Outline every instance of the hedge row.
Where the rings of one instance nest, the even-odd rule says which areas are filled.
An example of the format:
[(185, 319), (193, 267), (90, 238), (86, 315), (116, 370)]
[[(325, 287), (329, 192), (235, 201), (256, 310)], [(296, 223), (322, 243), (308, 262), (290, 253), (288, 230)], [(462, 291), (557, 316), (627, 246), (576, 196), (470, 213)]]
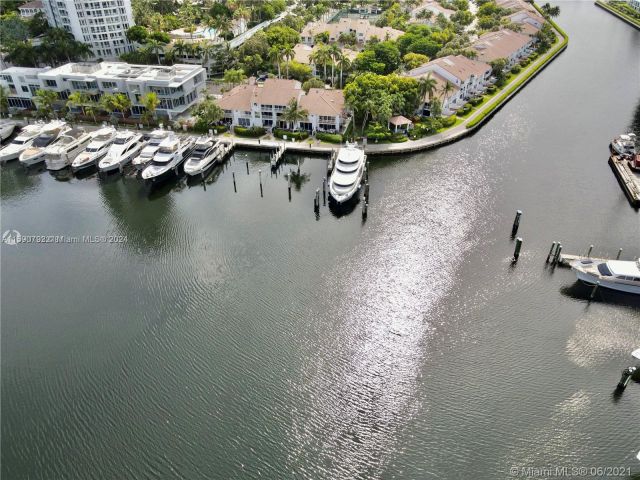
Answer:
[(318, 140), (330, 143), (334, 143), (338, 144), (343, 142), (343, 136), (340, 134), (334, 134), (321, 132), (317, 132), (319, 133), (316, 133), (316, 137)]
[(265, 128), (259, 127), (252, 127), (248, 128), (237, 126), (234, 129), (234, 133), (239, 136), (255, 138), (263, 136), (266, 132)]
[(303, 140), (309, 138), (309, 133), (305, 131), (293, 131), (282, 129), (277, 128), (273, 130), (274, 136), (278, 138), (283, 138), (285, 134), (288, 139)]

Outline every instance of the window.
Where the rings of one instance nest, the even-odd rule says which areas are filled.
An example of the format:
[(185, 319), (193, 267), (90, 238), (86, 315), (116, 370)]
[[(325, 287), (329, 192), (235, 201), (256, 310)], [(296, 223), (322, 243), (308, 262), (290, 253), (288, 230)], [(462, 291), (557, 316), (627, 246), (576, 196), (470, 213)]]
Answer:
[(102, 87), (105, 89), (112, 89), (117, 87), (117, 86), (116, 82), (104, 81), (106, 82), (102, 82)]
[(244, 118), (239, 118), (238, 121), (239, 125), (245, 127), (249, 127), (250, 125), (250, 119)]
[(22, 88), (22, 91), (27, 93), (29, 92), (29, 88), (28, 87), (23, 85), (21, 88)]

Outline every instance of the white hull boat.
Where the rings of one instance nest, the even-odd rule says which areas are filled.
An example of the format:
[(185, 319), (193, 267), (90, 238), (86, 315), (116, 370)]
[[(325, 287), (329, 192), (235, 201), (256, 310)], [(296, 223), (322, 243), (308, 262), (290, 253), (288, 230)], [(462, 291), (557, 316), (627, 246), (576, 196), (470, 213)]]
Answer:
[(121, 169), (135, 158), (143, 147), (144, 143), (142, 134), (131, 131), (125, 131), (117, 134), (115, 139), (104, 158), (100, 160), (98, 165), (99, 171), (104, 173)]
[(84, 152), (80, 153), (73, 161), (71, 165), (72, 171), (76, 172), (96, 166), (101, 159), (105, 157), (116, 136), (116, 131), (114, 127), (105, 127), (91, 133), (92, 140), (86, 148)]
[(636, 152), (635, 145), (636, 135), (632, 133), (624, 134), (615, 137), (611, 143), (611, 149), (616, 153), (620, 155), (629, 155), (633, 156)]
[(33, 142), (42, 129), (43, 125), (41, 122), (36, 124), (28, 125), (24, 127), (18, 136), (17, 136), (8, 144), (4, 148), (0, 149), (0, 162), (4, 162), (18, 159), (21, 153), (32, 145)]
[(132, 163), (138, 171), (142, 171), (152, 160), (154, 156), (157, 152), (162, 141), (168, 137), (169, 131), (161, 128), (151, 132), (149, 135), (149, 140), (146, 146), (143, 148), (138, 156), (132, 160)]
[(586, 258), (584, 259), (576, 260), (571, 263), (572, 270), (575, 272), (578, 279), (590, 285), (597, 284), (602, 287), (623, 292), (635, 294), (640, 294), (640, 259), (633, 261), (610, 260), (600, 261)]
[(339, 204), (344, 204), (356, 196), (359, 192), (366, 161), (366, 156), (363, 150), (358, 148), (356, 144), (347, 143), (347, 145), (339, 150), (333, 171), (329, 181), (329, 191), (330, 199)]
[(179, 168), (186, 158), (190, 156), (194, 146), (194, 139), (190, 137), (180, 138), (172, 134), (161, 143), (158, 151), (151, 162), (142, 172), (141, 177), (146, 183), (150, 184), (159, 183), (177, 174)]
[(195, 176), (204, 173), (207, 169), (215, 164), (221, 155), (223, 145), (219, 140), (215, 141), (212, 139), (205, 137), (201, 137), (196, 140), (194, 149), (191, 155), (186, 161), (184, 165), (184, 173), (190, 176)]
[(45, 149), (45, 163), (48, 170), (57, 171), (69, 167), (78, 154), (84, 150), (90, 142), (92, 138), (83, 128), (77, 128), (69, 131), (61, 135), (55, 143)]
[(19, 159), (21, 164), (28, 167), (35, 165), (44, 161), (46, 148), (52, 144), (63, 134), (71, 130), (65, 121), (56, 120), (45, 125), (37, 137), (33, 141), (31, 145), (20, 154)]
[(7, 139), (11, 136), (15, 129), (17, 125), (15, 121), (9, 120), (0, 120), (0, 141), (4, 142)]

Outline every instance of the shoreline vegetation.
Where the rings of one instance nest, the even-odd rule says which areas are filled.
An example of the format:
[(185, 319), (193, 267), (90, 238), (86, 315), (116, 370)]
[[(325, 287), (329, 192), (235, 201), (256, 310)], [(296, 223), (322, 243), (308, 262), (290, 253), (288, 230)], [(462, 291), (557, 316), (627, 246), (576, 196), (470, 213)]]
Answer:
[(640, 31), (640, 13), (634, 12), (632, 13), (638, 16), (637, 17), (633, 17), (631, 12), (627, 12), (626, 8), (631, 8), (626, 5), (622, 6), (618, 2), (614, 2), (602, 0), (597, 0), (593, 3), (597, 6), (605, 10), (629, 24)]

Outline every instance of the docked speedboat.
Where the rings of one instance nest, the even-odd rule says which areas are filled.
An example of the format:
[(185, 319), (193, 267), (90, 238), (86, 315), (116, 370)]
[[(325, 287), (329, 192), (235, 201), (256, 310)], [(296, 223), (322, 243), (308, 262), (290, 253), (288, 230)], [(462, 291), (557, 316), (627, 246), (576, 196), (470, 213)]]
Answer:
[(184, 165), (184, 171), (187, 175), (192, 176), (198, 175), (203, 173), (211, 166), (215, 164), (219, 157), (222, 150), (222, 143), (218, 140), (214, 141), (213, 139), (206, 137), (201, 137), (195, 140), (195, 146), (190, 156), (186, 161)]
[(42, 129), (43, 125), (42, 123), (37, 123), (35, 124), (25, 126), (19, 134), (8, 144), (0, 150), (0, 162), (4, 162), (12, 160), (18, 159), (21, 153), (29, 147), (38, 135)]
[(71, 165), (73, 173), (93, 166), (97, 166), (98, 162), (106, 155), (116, 136), (116, 131), (114, 127), (105, 127), (91, 133), (91, 141), (84, 151), (79, 154), (73, 161)]
[(576, 260), (571, 263), (571, 267), (575, 272), (578, 279), (590, 285), (594, 285), (598, 282), (601, 287), (624, 292), (631, 293), (640, 294), (640, 259), (633, 261), (610, 260), (602, 261), (586, 258), (584, 259)]
[(56, 120), (45, 125), (29, 147), (22, 152), (19, 157), (20, 163), (26, 166), (32, 166), (44, 161), (45, 153), (46, 148), (53, 143), (63, 134), (72, 129), (64, 121)]
[(630, 168), (636, 171), (640, 171), (640, 153), (636, 153), (636, 154), (631, 156), (629, 159), (629, 164)]
[(132, 160), (132, 163), (137, 170), (143, 170), (152, 159), (157, 152), (159, 147), (163, 140), (167, 138), (170, 132), (161, 128), (153, 131), (149, 134), (149, 140), (146, 146), (142, 150), (138, 156)]
[(0, 141), (3, 141), (10, 137), (14, 130), (17, 125), (15, 121), (7, 119), (2, 119), (0, 122)]
[(357, 147), (358, 144), (348, 143), (345, 147), (339, 149), (335, 165), (329, 181), (329, 189), (330, 199), (339, 204), (343, 204), (356, 196), (360, 188), (366, 160), (366, 156), (363, 150)]
[(44, 153), (46, 168), (50, 170), (60, 170), (69, 166), (79, 153), (85, 149), (92, 139), (91, 135), (81, 128), (76, 128), (62, 134), (53, 144), (46, 148)]
[(632, 133), (622, 134), (615, 137), (611, 143), (611, 149), (616, 153), (620, 155), (635, 155), (636, 151), (635, 146), (636, 135)]
[(180, 138), (172, 134), (164, 140), (163, 140), (159, 147), (158, 151), (151, 162), (142, 172), (141, 177), (148, 183), (158, 183), (176, 174), (178, 169), (185, 159), (190, 156), (194, 146), (194, 142), (193, 138), (189, 137)]
[(104, 158), (98, 162), (98, 167), (100, 172), (107, 172), (120, 169), (131, 161), (137, 156), (144, 145), (142, 134), (132, 131), (122, 131), (117, 134), (115, 139)]

